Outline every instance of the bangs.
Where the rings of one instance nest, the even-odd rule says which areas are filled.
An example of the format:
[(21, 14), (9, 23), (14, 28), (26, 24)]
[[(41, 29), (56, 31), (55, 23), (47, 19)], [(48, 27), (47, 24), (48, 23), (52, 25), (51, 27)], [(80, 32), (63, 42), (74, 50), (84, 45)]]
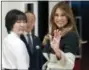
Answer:
[(27, 20), (26, 16), (21, 14), (22, 15), (17, 15), (16, 18), (16, 22), (18, 20), (22, 20), (26, 22), (27, 22)]

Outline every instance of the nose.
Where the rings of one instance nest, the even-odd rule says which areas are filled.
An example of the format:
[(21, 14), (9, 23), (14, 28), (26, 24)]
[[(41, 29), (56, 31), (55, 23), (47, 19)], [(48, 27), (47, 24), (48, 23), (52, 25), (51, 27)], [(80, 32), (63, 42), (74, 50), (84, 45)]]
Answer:
[(23, 27), (25, 23), (22, 22), (21, 25)]
[(58, 16), (58, 19), (61, 20), (63, 18), (60, 16)]

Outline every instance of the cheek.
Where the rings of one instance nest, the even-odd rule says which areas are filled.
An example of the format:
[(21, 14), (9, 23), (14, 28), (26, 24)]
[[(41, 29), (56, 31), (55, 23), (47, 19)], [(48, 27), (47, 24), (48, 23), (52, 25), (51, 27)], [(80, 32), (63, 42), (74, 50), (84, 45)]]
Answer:
[(65, 16), (63, 19), (66, 25), (68, 22), (68, 20)]
[(54, 21), (57, 20), (57, 17), (54, 17), (53, 19)]
[(17, 24), (12, 27), (17, 30), (18, 28), (19, 30), (19, 24), (18, 26)]
[(56, 22), (56, 18), (54, 17), (52, 21), (55, 22)]
[(30, 27), (30, 25), (31, 24), (27, 23), (26, 27)]
[(20, 28), (18, 27), (20, 26), (15, 24), (13, 27), (12, 31), (16, 32), (17, 33), (18, 32)]
[(25, 30), (27, 28), (27, 24), (25, 24), (24, 26)]

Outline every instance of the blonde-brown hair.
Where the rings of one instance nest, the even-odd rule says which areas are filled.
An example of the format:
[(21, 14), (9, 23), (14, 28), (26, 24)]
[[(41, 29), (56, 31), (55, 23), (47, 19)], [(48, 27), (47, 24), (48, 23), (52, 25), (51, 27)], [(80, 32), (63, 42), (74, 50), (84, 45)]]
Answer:
[[(56, 10), (57, 8), (58, 10), (58, 8), (62, 10), (67, 18), (68, 22), (66, 26), (62, 29), (63, 35), (62, 33), (62, 38), (64, 36), (69, 32), (74, 32), (72, 31), (76, 32), (77, 36), (78, 34), (79, 40), (79, 46), (81, 46), (81, 43), (82, 41), (78, 33), (75, 20), (72, 10), (73, 9), (69, 6), (68, 2), (64, 1), (57, 3), (52, 10), (50, 18), (50, 24), (52, 25), (51, 34), (52, 36), (54, 31), (54, 30), (59, 29), (55, 23), (54, 22), (54, 18)], [(49, 37), (48, 36), (49, 32), (50, 34), (50, 30), (46, 36), (45, 36), (43, 41), (43, 45), (45, 45)]]
[(54, 22), (54, 18), (56, 10), (57, 8), (58, 10), (58, 8), (62, 10), (67, 18), (68, 22), (66, 26), (62, 29), (63, 35), (63, 36), (67, 34), (66, 33), (70, 32), (71, 31), (76, 31), (77, 33), (77, 28), (76, 28), (74, 16), (71, 8), (67, 2), (63, 1), (64, 2), (60, 2), (55, 5), (51, 13), (50, 22), (51, 26), (52, 24), (52, 29), (51, 34), (53, 34), (53, 31), (57, 29), (59, 29), (55, 23)]

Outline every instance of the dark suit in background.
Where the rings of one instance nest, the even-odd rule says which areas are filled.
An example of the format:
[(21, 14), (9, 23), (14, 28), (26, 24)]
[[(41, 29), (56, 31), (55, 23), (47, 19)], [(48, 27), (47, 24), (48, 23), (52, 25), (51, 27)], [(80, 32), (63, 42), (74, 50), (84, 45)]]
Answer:
[(41, 47), (41, 43), (39, 38), (32, 34), (33, 42), (33, 53), (31, 53), (29, 45), (27, 43), (26, 38), (22, 35), (21, 34), (21, 38), (26, 45), (30, 58), (29, 66), (30, 66), (29, 70), (41, 70), (42, 69), (43, 61), (43, 57)]

